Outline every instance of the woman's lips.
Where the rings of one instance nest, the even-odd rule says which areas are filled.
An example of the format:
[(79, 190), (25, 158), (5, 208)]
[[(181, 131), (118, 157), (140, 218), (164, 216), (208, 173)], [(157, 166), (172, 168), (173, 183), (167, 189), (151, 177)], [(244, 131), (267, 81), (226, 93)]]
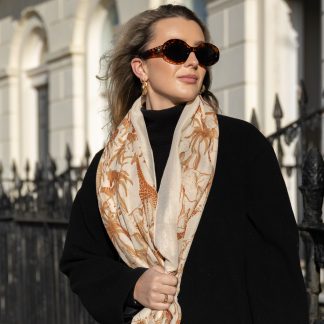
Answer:
[(183, 83), (193, 84), (197, 83), (198, 79), (196, 76), (192, 75), (186, 75), (178, 77), (180, 81), (185, 82)]

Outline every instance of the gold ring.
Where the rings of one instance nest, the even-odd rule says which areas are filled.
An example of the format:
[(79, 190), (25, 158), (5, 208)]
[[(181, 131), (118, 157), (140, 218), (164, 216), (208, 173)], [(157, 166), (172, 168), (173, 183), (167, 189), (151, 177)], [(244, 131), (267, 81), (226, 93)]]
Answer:
[(164, 294), (164, 298), (163, 303), (167, 303), (168, 301), (168, 295), (166, 294)]

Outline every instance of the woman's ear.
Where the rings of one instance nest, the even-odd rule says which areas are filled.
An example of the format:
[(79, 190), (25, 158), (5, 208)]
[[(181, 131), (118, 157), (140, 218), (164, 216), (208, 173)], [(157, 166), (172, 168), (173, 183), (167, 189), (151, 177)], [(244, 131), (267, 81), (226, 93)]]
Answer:
[(148, 79), (148, 77), (146, 71), (145, 64), (140, 58), (136, 57), (137, 58), (133, 58), (131, 62), (131, 66), (134, 74), (142, 81), (147, 81)]

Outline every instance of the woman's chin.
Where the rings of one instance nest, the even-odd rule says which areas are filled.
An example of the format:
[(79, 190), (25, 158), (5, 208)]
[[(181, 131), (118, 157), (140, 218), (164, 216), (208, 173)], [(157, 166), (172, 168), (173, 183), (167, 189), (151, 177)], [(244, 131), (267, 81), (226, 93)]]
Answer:
[(179, 102), (188, 102), (192, 101), (196, 98), (199, 93), (200, 92), (194, 91), (196, 92), (192, 92), (182, 95), (180, 99), (179, 97)]

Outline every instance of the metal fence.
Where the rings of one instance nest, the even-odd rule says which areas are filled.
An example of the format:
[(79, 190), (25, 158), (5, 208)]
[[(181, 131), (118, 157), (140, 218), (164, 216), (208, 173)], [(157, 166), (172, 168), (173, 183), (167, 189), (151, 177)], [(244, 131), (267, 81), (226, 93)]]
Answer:
[[(324, 267), (324, 227), (322, 214), (324, 190), (324, 164), (322, 155), (319, 148), (320, 142), (319, 132), (315, 132), (322, 127), (324, 108), (318, 109), (309, 109), (306, 90), (303, 83), (301, 81), (299, 95), (299, 112), (300, 118), (284, 127), (281, 126), (281, 120), (283, 117), (283, 112), (278, 95), (276, 95), (273, 115), (277, 130), (267, 138), (272, 144), (277, 154), (278, 161), (282, 169), (290, 177), (293, 170), (297, 171), (297, 177), (298, 187), (301, 193), (301, 201), (299, 205), (299, 209), (300, 215), (298, 224), (302, 246), (301, 253), (305, 263), (304, 271), (309, 303), (309, 324), (324, 324), (324, 305), (320, 305), (319, 300), (319, 296), (322, 290), (322, 284), (320, 280), (320, 272)], [(284, 163), (285, 153), (283, 142), (288, 146), (295, 142), (295, 159), (296, 163), (292, 165)], [(251, 121), (258, 128), (257, 114), (253, 110)], [(316, 135), (312, 138), (308, 138), (307, 133), (311, 132)]]
[(85, 155), (85, 162), (82, 167), (76, 168), (71, 166), (72, 156), (67, 148), (66, 162), (68, 167), (64, 173), (57, 175), (55, 162), (50, 160), (47, 168), (37, 164), (35, 176), (32, 180), (29, 174), (30, 166), (26, 164), (24, 177), (19, 176), (15, 165), (12, 166), (12, 178), (3, 180), (2, 169), (0, 166), (0, 324), (87, 324), (96, 323), (88, 314), (77, 298), (71, 291), (67, 280), (59, 270), (59, 261), (63, 248), (73, 196), (80, 185), (89, 159), (89, 151)]
[[(50, 159), (46, 167), (36, 164), (34, 177), (30, 177), (30, 166), (26, 164), (23, 176), (18, 175), (16, 165), (12, 166), (12, 177), (4, 179), (0, 164), (0, 324), (71, 324), (96, 323), (88, 314), (70, 289), (67, 280), (59, 271), (59, 261), (62, 251), (72, 202), (76, 192), (80, 185), (89, 161), (90, 154), (87, 148), (81, 167), (72, 167), (71, 162), (72, 158), (69, 148), (67, 148), (66, 159), (66, 171), (57, 175), (55, 162)], [(300, 186), (303, 199), (303, 216), (299, 225), (301, 239), (304, 243), (305, 277), (310, 307), (310, 324), (324, 324), (324, 318), (319, 305), (319, 295), (321, 291), (320, 276), (320, 269), (324, 267), (324, 227), (322, 219), (322, 207), (324, 191), (324, 163), (320, 151), (313, 146), (310, 150), (305, 143), (299, 153), (303, 155), (303, 160), (296, 156), (297, 164), (288, 166), (283, 163), (284, 152), (282, 141), (289, 145), (296, 138), (301, 136), (305, 127), (311, 127), (324, 112), (323, 108), (309, 114), (305, 114), (299, 119), (283, 128), (279, 120), (283, 114), (277, 97), (274, 114), (278, 130), (267, 138), (276, 148), (280, 165), (290, 175), (293, 168), (302, 174)], [(257, 117), (254, 112), (251, 122), (258, 126)], [(306, 105), (301, 100), (300, 105)]]

